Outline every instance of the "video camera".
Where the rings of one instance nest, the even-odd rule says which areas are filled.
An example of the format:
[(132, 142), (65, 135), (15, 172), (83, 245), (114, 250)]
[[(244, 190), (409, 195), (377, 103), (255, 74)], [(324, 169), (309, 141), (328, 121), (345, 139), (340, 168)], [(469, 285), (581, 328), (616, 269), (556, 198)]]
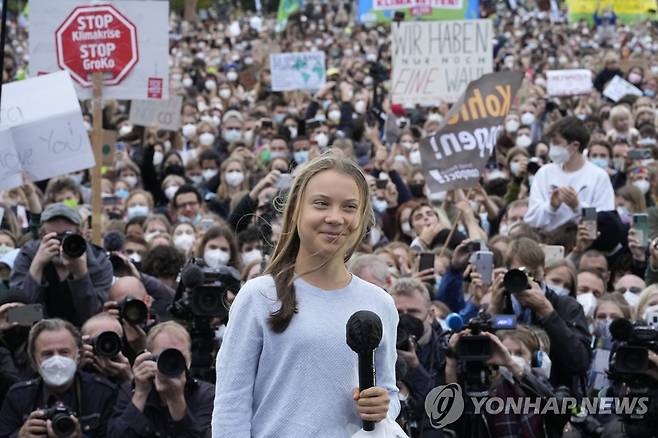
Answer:
[(197, 318), (209, 318), (218, 317), (224, 319), (228, 314), (227, 292), (231, 291), (237, 293), (240, 287), (240, 274), (236, 269), (226, 266), (221, 266), (217, 268), (210, 268), (206, 266), (202, 259), (192, 259), (181, 271), (179, 286), (171, 310), (172, 316), (188, 321)]
[(610, 363), (610, 373), (626, 376), (644, 376), (648, 370), (649, 366), (649, 360), (648, 356), (649, 350), (658, 352), (658, 331), (653, 327), (641, 320), (633, 322), (626, 319), (621, 318), (613, 321), (610, 325), (610, 332), (614, 340), (619, 342), (611, 356)]
[(51, 420), (53, 432), (58, 436), (64, 437), (69, 436), (75, 431), (75, 423), (71, 417), (76, 415), (67, 406), (60, 402), (52, 407), (42, 410), (46, 419)]
[(493, 351), (491, 339), (487, 336), (480, 333), (487, 332), (493, 333), (497, 330), (516, 328), (516, 317), (513, 315), (496, 315), (492, 316), (482, 312), (477, 316), (473, 318), (464, 326), (463, 321), (460, 315), (453, 313), (448, 316), (446, 321), (449, 327), (456, 332), (466, 329), (470, 330), (470, 334), (466, 336), (462, 336), (456, 346), (457, 359), (467, 362), (485, 362), (492, 357)]
[(86, 241), (83, 236), (74, 232), (70, 231), (66, 231), (57, 235), (55, 238), (61, 242), (62, 251), (70, 258), (78, 258), (85, 254), (86, 250)]

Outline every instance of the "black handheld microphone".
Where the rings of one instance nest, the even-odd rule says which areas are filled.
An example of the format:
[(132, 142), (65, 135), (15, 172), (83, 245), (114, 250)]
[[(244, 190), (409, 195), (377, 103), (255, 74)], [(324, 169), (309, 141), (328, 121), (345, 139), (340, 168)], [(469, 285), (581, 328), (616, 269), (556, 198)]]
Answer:
[[(349, 318), (346, 327), (346, 341), (349, 347), (358, 354), (359, 384), (359, 390), (362, 391), (368, 388), (375, 386), (375, 350), (380, 344), (382, 337), (382, 322), (378, 315), (373, 312), (363, 310), (355, 313)], [(370, 431), (374, 430), (375, 425), (373, 421), (364, 421), (362, 423), (364, 431)]]

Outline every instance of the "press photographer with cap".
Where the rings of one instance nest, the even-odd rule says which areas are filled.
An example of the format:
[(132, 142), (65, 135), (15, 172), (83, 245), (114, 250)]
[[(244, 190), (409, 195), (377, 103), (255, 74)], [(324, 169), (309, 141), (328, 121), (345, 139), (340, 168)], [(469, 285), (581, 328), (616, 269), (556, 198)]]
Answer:
[(42, 436), (56, 436), (77, 437), (88, 436), (101, 437), (106, 436), (106, 428), (116, 397), (116, 386), (100, 376), (79, 370), (82, 342), (79, 331), (69, 322), (58, 319), (46, 319), (39, 322), (31, 329), (28, 342), (28, 351), (32, 367), (39, 373), (40, 377), (15, 384), (10, 389), (0, 409), (0, 437), (13, 437), (24, 438)]
[(10, 280), (11, 288), (22, 293), (27, 303), (40, 303), (44, 305), (44, 312), (47, 317), (58, 317), (69, 321), (78, 326), (90, 317), (101, 311), (112, 283), (112, 266), (103, 249), (92, 245), (81, 236), (81, 216), (77, 211), (61, 203), (48, 205), (41, 216), (40, 240), (33, 240), (24, 245), (16, 259)]
[(133, 367), (134, 381), (124, 384), (120, 390), (114, 413), (108, 427), (108, 436), (164, 436), (187, 437), (205, 436), (209, 433), (214, 397), (214, 385), (193, 379), (189, 375), (188, 370), (191, 364), (191, 338), (186, 329), (176, 322), (170, 321), (155, 325), (149, 333), (146, 343), (147, 349), (138, 356)]

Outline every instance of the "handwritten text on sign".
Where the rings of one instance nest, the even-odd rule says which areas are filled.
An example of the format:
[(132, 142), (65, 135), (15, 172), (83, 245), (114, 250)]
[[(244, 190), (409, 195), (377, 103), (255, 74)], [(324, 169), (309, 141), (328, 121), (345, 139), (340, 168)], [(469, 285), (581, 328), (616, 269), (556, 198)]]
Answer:
[(181, 127), (181, 118), (182, 96), (173, 96), (168, 100), (138, 100), (132, 101), (131, 105), (129, 118), (134, 124), (148, 127), (155, 126), (165, 130), (176, 131)]
[(21, 172), (25, 171), (31, 180), (37, 181), (93, 167), (95, 162), (88, 135), (83, 123), (82, 116), (71, 78), (66, 71), (8, 84), (3, 86), (3, 109), (0, 115), (0, 191), (21, 185)]
[(571, 69), (567, 70), (550, 70), (546, 72), (547, 78), (547, 91), (550, 96), (568, 96), (589, 94), (592, 89), (592, 74), (590, 70), (584, 69)]
[(271, 78), (273, 91), (312, 90), (321, 89), (324, 85), (326, 80), (325, 67), (325, 56), (324, 52), (298, 52), (293, 53), (279, 53), (270, 55)]
[(437, 105), (440, 101), (456, 102), (470, 82), (493, 70), (493, 32), (491, 20), (463, 20), (457, 21), (406, 22), (393, 26), (393, 60), (392, 99), (393, 103), (406, 104)]
[(463, 9), (463, 0), (375, 0), (373, 3), (373, 10), (392, 10), (404, 8), (431, 8), (454, 9)]

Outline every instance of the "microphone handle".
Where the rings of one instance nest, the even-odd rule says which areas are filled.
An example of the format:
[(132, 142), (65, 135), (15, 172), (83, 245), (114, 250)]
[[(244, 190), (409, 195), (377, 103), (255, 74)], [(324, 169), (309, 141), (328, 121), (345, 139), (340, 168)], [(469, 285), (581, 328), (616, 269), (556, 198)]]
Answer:
[[(359, 390), (361, 391), (375, 386), (375, 378), (376, 374), (375, 365), (375, 350), (371, 350), (371, 351), (358, 354), (359, 380)], [(375, 422), (363, 420), (362, 423), (363, 430), (368, 431), (373, 431), (375, 427)]]

